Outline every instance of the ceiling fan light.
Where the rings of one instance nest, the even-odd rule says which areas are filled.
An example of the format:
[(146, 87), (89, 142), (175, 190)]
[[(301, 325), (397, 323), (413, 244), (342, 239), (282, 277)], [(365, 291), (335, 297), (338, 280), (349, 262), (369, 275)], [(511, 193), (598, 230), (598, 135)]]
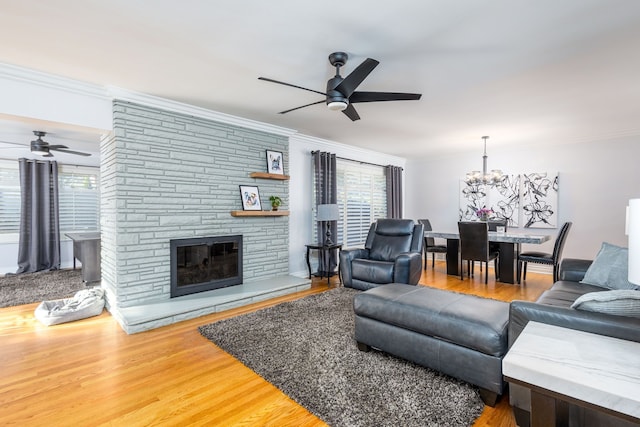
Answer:
[(346, 109), (348, 107), (348, 103), (344, 101), (333, 101), (328, 103), (327, 102), (328, 109), (334, 111), (342, 111)]
[(31, 148), (31, 152), (35, 154), (42, 155), (48, 155), (49, 151), (48, 147), (46, 147), (40, 144), (32, 144)]

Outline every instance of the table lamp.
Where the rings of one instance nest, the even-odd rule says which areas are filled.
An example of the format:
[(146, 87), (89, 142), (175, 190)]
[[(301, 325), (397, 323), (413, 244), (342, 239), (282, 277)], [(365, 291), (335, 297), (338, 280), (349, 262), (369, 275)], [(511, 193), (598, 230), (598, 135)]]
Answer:
[(634, 284), (640, 284), (640, 199), (631, 199), (629, 202), (627, 220), (628, 242), (628, 281)]
[(318, 204), (317, 207), (317, 212), (316, 221), (326, 221), (326, 236), (324, 244), (326, 246), (332, 245), (333, 243), (331, 239), (330, 221), (335, 221), (339, 219), (339, 206), (336, 204)]

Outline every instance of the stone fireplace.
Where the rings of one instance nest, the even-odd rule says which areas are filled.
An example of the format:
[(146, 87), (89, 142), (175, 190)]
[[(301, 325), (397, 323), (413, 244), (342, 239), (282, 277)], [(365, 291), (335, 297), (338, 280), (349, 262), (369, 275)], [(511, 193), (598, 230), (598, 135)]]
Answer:
[(242, 268), (243, 239), (241, 235), (232, 235), (230, 236), (217, 236), (183, 239), (175, 239), (170, 241), (171, 283), (170, 294), (171, 298), (242, 284), (243, 279)]
[[(155, 107), (158, 103), (144, 104), (116, 99), (113, 105), (114, 123), (113, 132), (101, 141), (101, 229), (102, 287), (106, 290), (107, 308), (126, 332), (135, 333), (274, 297), (309, 287), (309, 279), (289, 276), (289, 220), (287, 216), (233, 217), (231, 211), (242, 209), (239, 184), (258, 185), (263, 203), (271, 195), (278, 195), (288, 204), (289, 187), (287, 181), (254, 178), (252, 172), (266, 172), (266, 150), (282, 151), (286, 168), (288, 156), (288, 138), (276, 128), (244, 126), (219, 120), (207, 111), (177, 106), (180, 112)], [(189, 282), (185, 273), (183, 285), (177, 285), (178, 292), (172, 291), (171, 242), (208, 236), (231, 236), (242, 235), (242, 247), (236, 247), (238, 257), (237, 274), (242, 284), (230, 287), (232, 263), (222, 273), (221, 282), (206, 280), (197, 284)], [(190, 252), (184, 250), (179, 261), (185, 269), (217, 259), (220, 249), (211, 241)], [(211, 282), (222, 284), (218, 289), (206, 290), (199, 285)], [(195, 293), (177, 294), (195, 284)]]

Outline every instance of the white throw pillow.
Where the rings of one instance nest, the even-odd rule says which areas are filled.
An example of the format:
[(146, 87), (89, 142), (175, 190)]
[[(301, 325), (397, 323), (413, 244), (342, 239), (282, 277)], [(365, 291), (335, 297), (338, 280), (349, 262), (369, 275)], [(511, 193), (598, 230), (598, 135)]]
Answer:
[(587, 311), (614, 315), (640, 318), (640, 291), (634, 290), (613, 290), (609, 291), (593, 292), (582, 295), (572, 304), (571, 308)]

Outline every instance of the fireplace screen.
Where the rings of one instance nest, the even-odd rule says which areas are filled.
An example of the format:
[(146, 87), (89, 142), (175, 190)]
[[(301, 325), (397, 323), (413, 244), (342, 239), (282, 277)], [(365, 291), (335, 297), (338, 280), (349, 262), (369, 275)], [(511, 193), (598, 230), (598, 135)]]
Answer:
[(216, 289), (242, 283), (242, 235), (222, 236), (199, 238), (171, 240), (171, 297), (179, 296)]

